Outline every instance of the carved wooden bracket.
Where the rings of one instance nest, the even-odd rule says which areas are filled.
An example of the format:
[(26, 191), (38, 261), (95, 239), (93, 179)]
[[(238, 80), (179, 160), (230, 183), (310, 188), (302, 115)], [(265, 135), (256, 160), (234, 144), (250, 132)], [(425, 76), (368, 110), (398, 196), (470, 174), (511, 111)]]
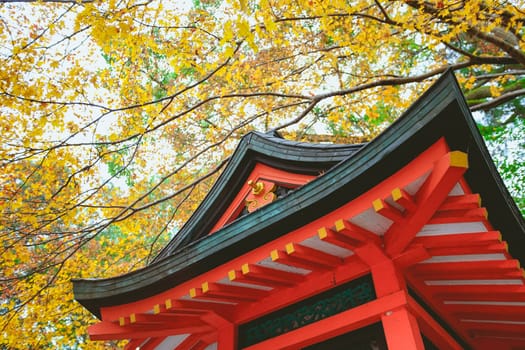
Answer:
[(272, 182), (263, 180), (257, 181), (249, 180), (248, 184), (252, 189), (252, 190), (245, 199), (248, 212), (252, 212), (274, 201), (277, 197), (274, 192), (276, 189), (276, 184)]

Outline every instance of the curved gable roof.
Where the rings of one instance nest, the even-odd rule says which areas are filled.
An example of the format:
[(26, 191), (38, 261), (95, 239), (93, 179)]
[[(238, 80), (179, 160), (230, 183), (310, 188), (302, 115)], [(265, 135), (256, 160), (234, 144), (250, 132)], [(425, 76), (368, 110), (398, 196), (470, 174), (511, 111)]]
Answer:
[(243, 185), (248, 181), (248, 176), (258, 162), (277, 169), (299, 174), (318, 175), (327, 171), (336, 164), (355, 154), (364, 145), (316, 144), (285, 140), (275, 133), (250, 132), (242, 138), (226, 167), (212, 188), (210, 192), (178, 233), (159, 254), (155, 260), (159, 260), (173, 254), (184, 246), (209, 234), (214, 225)]

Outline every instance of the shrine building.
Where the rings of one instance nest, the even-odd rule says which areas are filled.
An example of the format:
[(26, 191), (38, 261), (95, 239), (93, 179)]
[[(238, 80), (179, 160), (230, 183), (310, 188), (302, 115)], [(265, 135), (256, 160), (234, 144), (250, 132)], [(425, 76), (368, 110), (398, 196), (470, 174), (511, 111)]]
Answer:
[(525, 349), (525, 276), (519, 262), (525, 262), (525, 222), (499, 176), (452, 72), (446, 73), (395, 122), (368, 144), (350, 145), (318, 144), (288, 141), (276, 134), (250, 133), (243, 138), (210, 192), (179, 232), (148, 267), (109, 279), (74, 279), (75, 299), (101, 320), (87, 329), (91, 341), (129, 339), (125, 349), (188, 350), (256, 350), (297, 349), (408, 350), (437, 349), (512, 350)]

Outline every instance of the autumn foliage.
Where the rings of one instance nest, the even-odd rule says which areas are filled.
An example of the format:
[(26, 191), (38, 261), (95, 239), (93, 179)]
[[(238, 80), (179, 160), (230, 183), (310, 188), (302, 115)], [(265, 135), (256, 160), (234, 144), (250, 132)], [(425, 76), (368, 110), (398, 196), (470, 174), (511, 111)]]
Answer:
[[(525, 11), (523, 1), (398, 0), (331, 0), (196, 0), (192, 2), (134, 1), (20, 1), (0, 0), (0, 109), (1, 113), (0, 180), (0, 349), (55, 348), (106, 348), (119, 345), (88, 342), (85, 329), (94, 317), (73, 301), (70, 278), (102, 278), (122, 274), (147, 264), (181, 226), (203, 198), (240, 137), (251, 130), (279, 130), (290, 139), (308, 139), (319, 133), (336, 142), (362, 141), (371, 138), (399, 116), (430, 83), (447, 69), (454, 70), (472, 110), (480, 112), (487, 137), (495, 142), (510, 129), (524, 131), (525, 91)], [(522, 162), (508, 163), (514, 177), (523, 173)]]

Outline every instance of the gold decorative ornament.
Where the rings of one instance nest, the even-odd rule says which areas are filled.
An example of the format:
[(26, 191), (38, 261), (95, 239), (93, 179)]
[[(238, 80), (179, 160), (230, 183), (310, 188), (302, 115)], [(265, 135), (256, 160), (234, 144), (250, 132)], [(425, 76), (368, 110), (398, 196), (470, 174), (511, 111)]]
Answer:
[(274, 201), (277, 197), (274, 192), (277, 187), (275, 183), (266, 180), (256, 181), (250, 180), (246, 183), (252, 188), (252, 190), (245, 199), (248, 212), (252, 212), (263, 206), (264, 206)]
[(248, 184), (252, 189), (252, 194), (257, 195), (259, 195), (263, 190), (264, 192), (264, 183), (260, 182), (261, 181), (255, 182), (253, 180), (249, 180), (248, 183)]

